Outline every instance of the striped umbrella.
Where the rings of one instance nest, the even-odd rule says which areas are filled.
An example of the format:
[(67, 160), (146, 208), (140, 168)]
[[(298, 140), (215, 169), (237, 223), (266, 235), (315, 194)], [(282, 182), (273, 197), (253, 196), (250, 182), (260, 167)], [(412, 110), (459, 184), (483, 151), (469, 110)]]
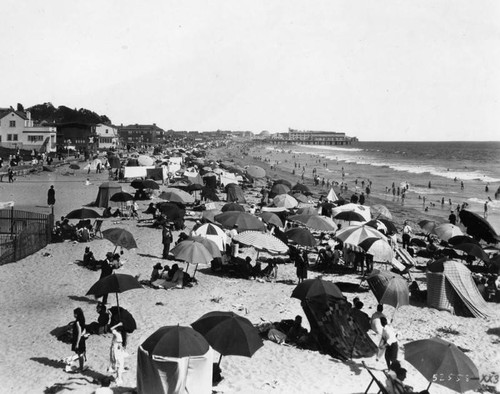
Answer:
[(355, 245), (359, 245), (363, 241), (368, 238), (372, 238), (387, 239), (384, 235), (372, 227), (365, 225), (361, 225), (359, 226), (350, 226), (340, 230), (336, 233), (335, 237), (345, 243)]
[(336, 231), (337, 227), (335, 223), (332, 219), (321, 215), (312, 215), (303, 214), (299, 215), (294, 215), (289, 217), (288, 219), (302, 224), (307, 227), (317, 231), (330, 232)]
[(268, 233), (264, 233), (256, 231), (245, 231), (239, 234), (233, 239), (236, 241), (245, 245), (252, 246), (258, 250), (264, 250), (275, 253), (284, 253), (288, 252), (289, 247), (280, 240), (272, 235)]
[(289, 209), (297, 207), (298, 203), (298, 201), (293, 197), (288, 194), (283, 194), (276, 196), (273, 200), (274, 205), (277, 207), (283, 207)]

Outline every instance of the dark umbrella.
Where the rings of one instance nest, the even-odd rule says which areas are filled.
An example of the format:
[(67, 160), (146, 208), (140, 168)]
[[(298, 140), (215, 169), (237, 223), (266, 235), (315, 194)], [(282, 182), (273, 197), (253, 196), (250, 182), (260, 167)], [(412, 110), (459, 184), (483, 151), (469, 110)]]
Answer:
[(183, 218), (185, 214), (185, 210), (181, 208), (176, 204), (172, 202), (161, 202), (156, 204), (156, 206), (160, 212), (166, 215), (169, 220), (173, 220), (181, 218)]
[(264, 231), (266, 227), (265, 223), (260, 220), (255, 216), (245, 212), (241, 212), (229, 211), (230, 212), (225, 212), (215, 216), (215, 220), (219, 223), (226, 228), (233, 228), (236, 224), (239, 231), (256, 230), (254, 231)]
[(134, 200), (134, 198), (131, 194), (124, 192), (117, 192), (110, 197), (110, 201), (117, 202), (125, 202)]
[(298, 183), (291, 188), (292, 191), (296, 191), (300, 192), (304, 194), (311, 194), (309, 189), (306, 185), (299, 183)]
[(454, 248), (463, 251), (467, 253), (467, 255), (476, 257), (482, 260), (487, 263), (491, 262), (489, 257), (479, 245), (475, 243), (462, 243), (464, 244), (455, 245)]
[(414, 366), (429, 382), (428, 390), (433, 382), (457, 392), (463, 393), (470, 390), (473, 390), (479, 386), (479, 371), (470, 358), (465, 355), (456, 345), (440, 338), (432, 338), (410, 342), (404, 345), (405, 352), (405, 360)]
[(390, 220), (382, 218), (378, 218), (380, 219), (376, 219), (385, 225), (389, 234), (394, 234), (398, 232), (398, 230), (393, 222)]
[(283, 224), (279, 216), (274, 213), (270, 212), (263, 212), (259, 215), (265, 223), (274, 225), (278, 227), (283, 227)]
[(178, 326), (164, 326), (157, 330), (142, 343), (141, 347), (148, 352), (150, 357), (155, 356), (180, 358), (194, 356), (199, 356), (207, 353), (209, 349), (209, 344), (203, 336), (192, 328), (176, 325)]
[(318, 242), (317, 240), (311, 233), (307, 228), (293, 228), (285, 232), (285, 236), (289, 239), (302, 246), (309, 247), (315, 247)]
[(473, 238), (469, 236), (463, 235), (457, 235), (459, 236), (455, 236), (448, 239), (448, 244), (453, 245), (457, 245), (465, 243), (470, 243), (479, 244), (478, 241)]
[(340, 289), (332, 282), (327, 281), (317, 278), (315, 279), (307, 279), (302, 282), (296, 286), (292, 293), (291, 297), (296, 298), (302, 301), (309, 299), (320, 297), (325, 297), (332, 296), (330, 297), (345, 299), (345, 298)]
[(137, 248), (136, 242), (132, 234), (128, 231), (124, 229), (120, 228), (111, 228), (105, 230), (102, 232), (103, 238), (107, 239), (112, 242), (115, 246), (115, 251), (118, 246), (125, 248), (129, 250), (130, 249)]
[(238, 356), (251, 357), (257, 350), (263, 346), (263, 342), (257, 330), (249, 320), (232, 312), (214, 311), (204, 315), (192, 324), (193, 328), (204, 336), (207, 341), (216, 351), (220, 353), (219, 366), (223, 356), (234, 355)]
[(222, 206), (221, 211), (223, 212), (234, 211), (245, 212), (245, 208), (241, 205), (235, 202), (229, 202)]
[(292, 184), (288, 180), (282, 179), (278, 179), (273, 182), (273, 186), (275, 184), (282, 184), (286, 186), (291, 189), (292, 188)]
[(359, 222), (365, 222), (366, 220), (362, 215), (354, 211), (344, 211), (339, 213), (334, 216), (334, 219), (347, 221), (350, 222), (354, 221)]
[(141, 180), (142, 179), (137, 179), (131, 182), (131, 186), (136, 189), (152, 189), (157, 190), (159, 189), (159, 185), (153, 180), (149, 179)]
[(278, 195), (283, 194), (287, 194), (290, 190), (290, 188), (289, 187), (285, 185), (280, 183), (281, 184), (275, 184), (273, 185), (269, 194), (269, 198), (273, 198)]
[(91, 209), (85, 208), (82, 208), (71, 211), (65, 217), (68, 219), (85, 219), (100, 218), (101, 216), (99, 213)]
[(467, 234), (468, 234), (478, 239), (482, 239), (489, 243), (496, 243), (500, 241), (500, 237), (499, 236), (491, 225), (486, 219), (475, 213), (467, 210), (461, 210), (459, 214), (460, 219), (462, 223), (467, 229)]
[(110, 326), (113, 326), (120, 322), (121, 322), (124, 330), (130, 333), (134, 331), (137, 327), (136, 321), (130, 312), (122, 307), (114, 306), (109, 309), (111, 316)]
[(140, 282), (133, 276), (125, 274), (118, 274), (114, 273), (101, 279), (95, 283), (88, 291), (85, 295), (93, 295), (99, 297), (109, 293), (116, 293), (117, 306), (119, 306), (118, 293), (122, 293), (126, 291), (134, 289), (143, 288)]

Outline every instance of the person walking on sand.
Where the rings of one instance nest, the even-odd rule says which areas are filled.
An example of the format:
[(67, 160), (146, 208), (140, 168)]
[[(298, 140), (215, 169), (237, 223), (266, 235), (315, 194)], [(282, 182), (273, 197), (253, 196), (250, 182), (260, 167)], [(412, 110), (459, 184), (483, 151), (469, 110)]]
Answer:
[(397, 337), (396, 333), (393, 328), (388, 322), (386, 317), (382, 316), (380, 319), (380, 323), (382, 327), (382, 334), (380, 342), (378, 347), (380, 352), (377, 355), (377, 360), (385, 353), (384, 355), (387, 366), (389, 368), (393, 362), (397, 360), (398, 354), (398, 344)]
[(55, 205), (55, 190), (53, 185), (51, 185), (48, 191), (47, 196), (47, 205), (51, 206)]
[(75, 352), (78, 358), (79, 364), (79, 371), (83, 371), (85, 369), (84, 364), (86, 357), (86, 344), (85, 317), (83, 312), (81, 308), (75, 308), (74, 311), (74, 317), (75, 319), (72, 324), (72, 345), (71, 349)]
[(168, 259), (168, 256), (170, 252), (170, 246), (173, 239), (172, 233), (170, 227), (167, 223), (163, 223), (162, 234), (162, 241), (163, 247), (162, 258), (164, 259)]
[(488, 216), (488, 205), (489, 201), (487, 201), (489, 200), (485, 201), (484, 206), (484, 218), (486, 219)]

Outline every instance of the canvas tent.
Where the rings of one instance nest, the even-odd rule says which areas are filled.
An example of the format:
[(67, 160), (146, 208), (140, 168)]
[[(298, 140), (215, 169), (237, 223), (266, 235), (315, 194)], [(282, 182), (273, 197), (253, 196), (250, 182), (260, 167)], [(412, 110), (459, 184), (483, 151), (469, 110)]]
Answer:
[(100, 185), (98, 193), (97, 198), (94, 205), (97, 207), (102, 207), (107, 208), (110, 204), (110, 199), (115, 193), (122, 192), (122, 187), (118, 183), (112, 182), (105, 182)]
[(226, 198), (227, 202), (231, 202), (246, 203), (246, 201), (242, 188), (238, 185), (234, 183), (231, 183), (226, 186), (227, 200)]
[(300, 303), (310, 324), (312, 337), (316, 339), (321, 350), (335, 358), (346, 360), (353, 358), (370, 357), (374, 355), (377, 351), (377, 347), (369, 336), (362, 329), (350, 314), (351, 307), (345, 298), (337, 298), (329, 296), (318, 299), (306, 299)]
[(481, 295), (472, 277), (471, 271), (462, 263), (454, 260), (448, 260), (446, 261), (439, 261), (432, 263), (437, 268), (427, 272), (427, 304), (431, 307), (441, 310), (445, 310), (459, 316), (474, 317), (487, 317), (490, 315), (487, 304)]
[(138, 348), (137, 381), (137, 393), (142, 394), (212, 394), (213, 351), (211, 347), (205, 355), (179, 358), (163, 357), (154, 355), (150, 357), (147, 351), (141, 346)]

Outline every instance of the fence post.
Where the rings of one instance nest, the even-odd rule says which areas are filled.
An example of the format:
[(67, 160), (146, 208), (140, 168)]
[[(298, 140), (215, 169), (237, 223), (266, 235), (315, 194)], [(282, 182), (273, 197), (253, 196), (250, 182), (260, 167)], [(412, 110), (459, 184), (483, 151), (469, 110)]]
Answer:
[(14, 212), (14, 208), (12, 205), (10, 212), (10, 233), (11, 237), (13, 236), (14, 228), (13, 222)]

